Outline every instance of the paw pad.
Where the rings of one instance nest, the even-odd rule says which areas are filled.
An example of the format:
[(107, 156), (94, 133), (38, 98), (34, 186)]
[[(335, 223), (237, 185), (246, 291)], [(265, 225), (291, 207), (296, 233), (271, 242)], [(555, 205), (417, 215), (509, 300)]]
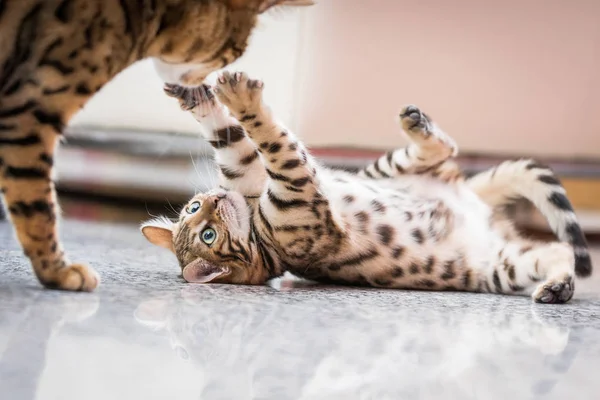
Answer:
[(179, 99), (180, 106), (183, 110), (188, 111), (194, 109), (200, 104), (212, 101), (215, 97), (209, 85), (203, 84), (194, 88), (185, 87), (174, 84), (166, 84), (164, 87), (164, 91), (168, 96)]
[(403, 108), (400, 113), (400, 117), (403, 124), (410, 130), (417, 128), (424, 130), (426, 129), (430, 121), (427, 115), (422, 112), (417, 106), (413, 105), (408, 105)]
[(255, 112), (261, 107), (263, 82), (259, 80), (250, 79), (246, 73), (242, 72), (231, 73), (225, 71), (217, 80), (217, 84), (214, 90), (220, 101), (225, 105), (233, 112), (237, 114), (241, 114), (245, 111), (254, 110)]
[(573, 296), (575, 288), (575, 283), (572, 276), (569, 275), (562, 280), (550, 280), (541, 285), (534, 294), (534, 300), (539, 303), (549, 303), (547, 304), (565, 303), (569, 301)]

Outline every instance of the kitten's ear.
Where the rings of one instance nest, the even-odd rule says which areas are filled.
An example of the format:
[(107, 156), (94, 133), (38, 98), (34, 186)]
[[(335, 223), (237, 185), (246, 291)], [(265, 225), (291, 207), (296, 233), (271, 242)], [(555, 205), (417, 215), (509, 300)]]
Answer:
[(159, 218), (148, 221), (142, 224), (141, 229), (142, 233), (147, 240), (153, 244), (168, 249), (174, 253), (175, 251), (173, 244), (173, 229), (174, 225), (171, 221), (164, 217)]
[(202, 259), (197, 259), (184, 267), (183, 272), (183, 276), (186, 281), (192, 283), (208, 283), (221, 276), (230, 272), (228, 267), (219, 266), (208, 262)]

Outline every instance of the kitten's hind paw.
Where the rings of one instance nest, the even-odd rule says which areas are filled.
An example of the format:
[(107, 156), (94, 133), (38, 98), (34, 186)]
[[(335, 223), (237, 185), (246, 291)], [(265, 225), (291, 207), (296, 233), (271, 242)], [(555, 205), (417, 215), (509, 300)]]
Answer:
[(230, 111), (238, 117), (243, 119), (244, 115), (256, 114), (260, 111), (262, 103), (262, 92), (264, 85), (262, 81), (258, 80), (249, 79), (246, 73), (241, 72), (237, 72), (233, 74), (229, 72), (224, 72), (217, 80), (215, 88), (215, 94), (224, 105), (228, 107)]
[(458, 147), (455, 141), (447, 134), (438, 127), (428, 115), (423, 112), (415, 105), (406, 105), (400, 112), (400, 121), (403, 129), (410, 138), (418, 145), (430, 148), (434, 146), (442, 151), (443, 154), (453, 157), (458, 154)]
[(165, 84), (163, 91), (169, 96), (178, 99), (181, 109), (185, 111), (190, 111), (201, 105), (205, 104), (213, 107), (214, 103), (215, 97), (210, 86), (206, 84), (203, 84), (197, 87), (186, 87), (175, 84)]
[(549, 279), (540, 285), (535, 291), (532, 296), (535, 302), (542, 303), (567, 303), (573, 296), (575, 288), (575, 283), (572, 274), (565, 274), (562, 278), (556, 279)]
[(416, 133), (420, 133), (427, 137), (427, 136), (431, 135), (431, 121), (429, 117), (424, 113), (415, 105), (408, 105), (404, 106), (400, 112), (401, 123), (403, 128), (407, 133), (412, 132)]

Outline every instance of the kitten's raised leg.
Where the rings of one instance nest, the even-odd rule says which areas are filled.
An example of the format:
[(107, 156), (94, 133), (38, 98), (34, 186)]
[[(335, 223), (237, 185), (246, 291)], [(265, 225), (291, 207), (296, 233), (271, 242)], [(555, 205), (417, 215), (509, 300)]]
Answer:
[(547, 243), (534, 243), (521, 241), (507, 243), (498, 253), (497, 259), (492, 263), (492, 267), (484, 276), (484, 284), (488, 291), (513, 294), (526, 293), (531, 294), (534, 301), (544, 303), (564, 303), (570, 300), (574, 293), (574, 253), (569, 244), (557, 242)]
[(236, 191), (247, 197), (257, 197), (263, 192), (266, 181), (266, 172), (264, 166), (259, 158), (259, 154), (254, 143), (248, 138), (244, 129), (236, 119), (230, 116), (227, 110), (214, 95), (211, 88), (206, 84), (196, 88), (189, 88), (170, 84), (165, 86), (165, 94), (178, 99), (182, 109), (190, 112), (202, 127), (201, 136), (211, 144), (215, 152), (215, 159), (219, 167), (220, 179), (220, 184), (222, 188)]
[(247, 74), (238, 72), (233, 74), (226, 72), (219, 79), (215, 92), (222, 103), (226, 105), (234, 116), (238, 119), (261, 154), (270, 180), (268, 184), (270, 196), (278, 195), (282, 196), (282, 201), (286, 199), (295, 199), (292, 201), (312, 201), (318, 188), (316, 165), (302, 143), (297, 140), (294, 134), (281, 124), (275, 121), (269, 109), (262, 101), (263, 84), (261, 81), (248, 79)]
[(428, 174), (447, 181), (459, 178), (461, 174), (457, 165), (450, 159), (456, 156), (458, 152), (458, 147), (452, 138), (442, 131), (430, 117), (414, 105), (407, 105), (400, 111), (400, 123), (410, 142), (408, 146), (391, 151), (387, 153), (360, 171), (359, 175), (376, 179), (381, 178), (391, 178), (399, 175), (414, 174)]
[[(269, 109), (262, 101), (263, 82), (256, 80), (251, 80), (243, 73), (230, 74), (226, 72), (218, 80), (215, 91), (218, 97), (241, 123), (250, 138), (256, 143), (269, 176), (267, 192), (261, 197), (259, 211), (259, 222), (264, 225), (268, 234), (276, 231), (283, 232), (278, 238), (279, 244), (290, 256), (306, 259), (319, 252), (325, 251), (323, 247), (315, 249), (326, 241), (316, 243), (315, 236), (326, 236), (331, 239), (326, 244), (333, 246), (342, 234), (338, 217), (330, 207), (328, 200), (323, 197), (319, 189), (319, 168), (302, 143), (286, 127), (275, 121)], [(288, 233), (288, 239), (280, 239)]]

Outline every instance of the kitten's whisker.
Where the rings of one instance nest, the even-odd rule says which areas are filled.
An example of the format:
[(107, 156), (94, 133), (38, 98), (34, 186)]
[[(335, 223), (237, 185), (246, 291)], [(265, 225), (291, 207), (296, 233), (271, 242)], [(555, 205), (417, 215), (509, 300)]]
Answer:
[(168, 197), (166, 200), (170, 208), (175, 214), (176, 216), (179, 215), (179, 212), (174, 209), (174, 208), (168, 199)]
[(201, 177), (200, 175), (193, 157), (192, 154), (191, 150), (190, 149), (189, 153), (192, 164), (198, 178), (202, 178)]
[(218, 177), (218, 166), (214, 163), (212, 169), (212, 174), (209, 170), (210, 167), (207, 162), (206, 167), (207, 173), (209, 177), (211, 188), (215, 188), (219, 186), (218, 183)]
[(150, 217), (154, 218), (158, 218), (160, 216), (154, 215), (149, 211), (147, 202), (145, 202), (145, 205), (146, 211)]

